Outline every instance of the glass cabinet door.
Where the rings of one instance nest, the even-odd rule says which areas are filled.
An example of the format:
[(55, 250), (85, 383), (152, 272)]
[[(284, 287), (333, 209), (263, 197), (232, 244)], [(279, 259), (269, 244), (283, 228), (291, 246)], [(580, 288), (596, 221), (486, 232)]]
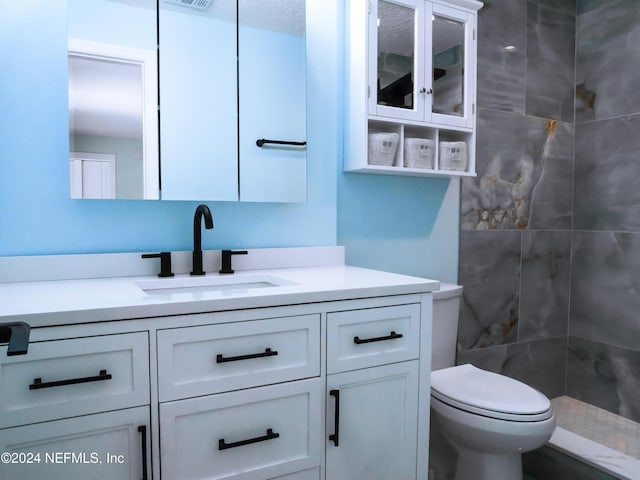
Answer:
[(474, 16), (468, 12), (436, 3), (422, 0), (378, 0), (372, 2), (369, 14), (369, 28), (368, 107), (369, 115), (463, 127), (473, 127), (472, 97), (475, 86), (472, 60), (475, 55), (473, 38)]
[(381, 0), (371, 3), (369, 27), (369, 58), (374, 61), (369, 61), (369, 114), (415, 120), (421, 120), (424, 116), (424, 102), (420, 97), (424, 95), (424, 69), (423, 60), (426, 56), (424, 50), (424, 16), (425, 4), (424, 0)]
[(471, 99), (473, 96), (471, 90), (475, 85), (470, 80), (475, 76), (472, 71), (473, 45), (471, 36), (472, 32), (472, 16), (465, 12), (433, 3), (431, 15), (427, 20), (431, 34), (431, 100), (430, 104), (431, 122), (464, 127), (471, 127), (472, 111)]

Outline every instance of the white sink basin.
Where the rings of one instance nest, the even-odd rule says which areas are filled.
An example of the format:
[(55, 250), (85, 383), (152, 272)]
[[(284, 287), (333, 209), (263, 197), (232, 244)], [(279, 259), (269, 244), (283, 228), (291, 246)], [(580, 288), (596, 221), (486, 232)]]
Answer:
[(221, 292), (228, 293), (239, 293), (257, 289), (270, 288), (295, 284), (292, 282), (275, 276), (258, 274), (254, 275), (250, 274), (236, 274), (227, 276), (218, 275), (204, 276), (160, 278), (151, 280), (144, 280), (135, 282), (136, 286), (142, 290), (147, 294), (154, 295), (161, 295), (185, 293)]

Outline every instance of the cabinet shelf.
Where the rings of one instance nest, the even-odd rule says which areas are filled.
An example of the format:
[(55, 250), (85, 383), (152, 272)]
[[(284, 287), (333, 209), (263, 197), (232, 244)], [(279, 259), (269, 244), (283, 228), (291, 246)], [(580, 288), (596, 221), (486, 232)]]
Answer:
[(440, 178), (463, 177), (475, 177), (477, 173), (464, 171), (443, 170), (429, 169), (413, 168), (398, 166), (388, 166), (366, 165), (365, 166), (349, 169), (345, 168), (344, 172), (355, 173), (364, 173), (389, 175), (412, 176)]

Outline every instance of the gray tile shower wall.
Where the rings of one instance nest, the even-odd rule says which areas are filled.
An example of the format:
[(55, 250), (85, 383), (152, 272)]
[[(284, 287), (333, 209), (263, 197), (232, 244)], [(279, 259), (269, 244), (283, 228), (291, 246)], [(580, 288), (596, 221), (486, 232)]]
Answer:
[(567, 391), (568, 395), (638, 422), (640, 422), (640, 405), (637, 400), (640, 390), (640, 351), (590, 341), (570, 336), (567, 372)]
[(640, 21), (640, 0), (488, 0), (480, 13), (478, 32), (478, 116), (477, 179), (463, 179), (461, 193), (460, 282), (465, 287), (458, 339), (458, 364), (467, 362), (523, 380), (551, 396), (565, 393), (632, 419), (640, 420), (637, 397), (640, 392), (640, 255)]
[(525, 381), (552, 397), (564, 393), (569, 302), (574, 146), (573, 108), (575, 25), (575, 0), (539, 0), (533, 1), (489, 0), (480, 12), (478, 30), (478, 118), (476, 162), (478, 177), (461, 181), (460, 282), (464, 287), (458, 339), (458, 363), (469, 363)]
[(566, 336), (568, 327), (571, 241), (571, 233), (567, 231), (523, 231), (519, 326), (518, 341), (525, 341)]
[(477, 178), (465, 178), (462, 184), (461, 213), (463, 230), (545, 229), (552, 230), (567, 230), (571, 229), (573, 151), (574, 133), (573, 124), (552, 119), (534, 117), (479, 108), (477, 120), (478, 142), (476, 156)]
[(573, 240), (573, 263), (571, 295), (570, 335), (597, 342), (640, 350), (640, 320), (638, 316), (640, 309), (640, 298), (638, 294), (640, 279), (640, 233), (604, 232), (575, 232)]
[(574, 226), (572, 245), (571, 305), (570, 310), (567, 394), (640, 422), (640, 407), (637, 400), (640, 389), (640, 310), (640, 137), (640, 51), (640, 3), (636, 0), (579, 0), (577, 6), (576, 123)]
[[(578, 230), (622, 231), (633, 232), (640, 231), (640, 134), (640, 114), (602, 120), (576, 125), (575, 191), (574, 198), (574, 228)], [(640, 60), (637, 67), (640, 71)], [(640, 29), (638, 40), (640, 45)]]
[[(562, 12), (528, 1), (527, 10), (527, 63), (526, 114), (572, 122), (574, 117), (574, 92), (575, 24), (575, 14)], [(557, 2), (548, 1), (542, 3), (549, 4)]]
[(640, 6), (637, 0), (597, 1), (590, 0), (586, 11), (577, 17), (576, 108), (576, 123), (640, 113), (640, 67), (640, 50), (638, 46), (640, 35)]
[(506, 345), (493, 346), (481, 349), (460, 350), (458, 354), (458, 363), (470, 363), (489, 371), (506, 375), (520, 380), (538, 389), (551, 398), (563, 394), (565, 389), (566, 363), (566, 340), (564, 336), (536, 341), (513, 343)]

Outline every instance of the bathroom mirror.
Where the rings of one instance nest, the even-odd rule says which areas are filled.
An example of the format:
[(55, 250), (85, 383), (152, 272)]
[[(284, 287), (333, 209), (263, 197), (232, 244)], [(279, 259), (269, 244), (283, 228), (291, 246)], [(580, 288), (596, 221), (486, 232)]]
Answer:
[(432, 112), (460, 117), (465, 116), (464, 107), (464, 93), (465, 24), (459, 21), (434, 14), (432, 18), (433, 36), (433, 97)]
[[(302, 202), (306, 200), (306, 123), (305, 0), (68, 0), (70, 167), (71, 197), (80, 198)], [(255, 142), (260, 139), (293, 141), (295, 145), (267, 144), (265, 149)]]
[(129, 199), (159, 199), (159, 164), (158, 153), (156, 0), (67, 0), (68, 33), (69, 156), (70, 193), (72, 198)]

